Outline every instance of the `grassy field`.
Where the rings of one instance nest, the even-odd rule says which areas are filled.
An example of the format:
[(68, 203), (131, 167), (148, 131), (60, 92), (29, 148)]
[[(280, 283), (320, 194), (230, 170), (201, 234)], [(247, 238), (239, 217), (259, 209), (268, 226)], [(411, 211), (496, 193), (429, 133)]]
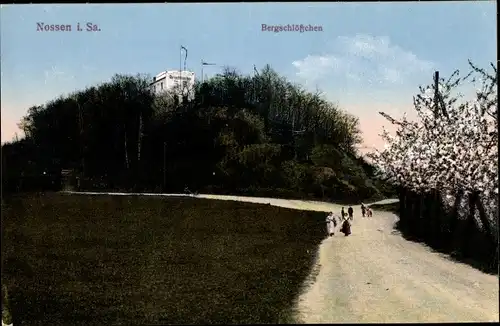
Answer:
[(291, 308), (300, 288), (310, 271), (318, 245), (325, 235), (324, 226), (316, 223), (324, 220), (324, 213), (297, 211), (264, 205), (185, 198), (63, 195), (59, 194), (40, 194), (4, 199), (2, 203), (2, 282), (8, 287), (13, 325), (117, 325), (205, 323), (280, 323), (293, 322)]

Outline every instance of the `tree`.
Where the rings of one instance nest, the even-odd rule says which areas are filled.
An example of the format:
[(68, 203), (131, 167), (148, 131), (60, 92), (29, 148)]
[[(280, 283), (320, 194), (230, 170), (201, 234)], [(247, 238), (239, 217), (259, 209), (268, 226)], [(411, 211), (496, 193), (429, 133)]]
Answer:
[[(21, 124), (29, 142), (36, 145), (37, 150), (31, 154), (23, 154), (38, 165), (78, 169), (87, 182), (81, 189), (93, 189), (99, 183), (111, 189), (129, 189), (138, 185), (153, 190), (182, 191), (186, 185), (191, 189), (216, 188), (226, 192), (248, 189), (294, 189), (297, 195), (307, 195), (315, 189), (318, 196), (341, 196), (345, 190), (354, 194), (362, 192), (372, 175), (365, 172), (364, 163), (356, 157), (356, 146), (361, 141), (357, 118), (345, 112), (325, 99), (319, 92), (311, 93), (276, 73), (269, 65), (249, 76), (244, 76), (229, 67), (220, 74), (201, 83), (195, 83), (191, 101), (180, 101), (175, 90), (155, 95), (151, 90), (146, 76), (115, 75), (108, 81), (30, 109)], [(323, 146), (342, 153), (342, 157), (334, 162), (319, 158), (317, 150)]]
[[(460, 195), (470, 199), (472, 204), (479, 204), (479, 220), (492, 242), (496, 242), (496, 231), (498, 227), (498, 141), (497, 114), (497, 69), (492, 63), (490, 71), (478, 68), (469, 61), (472, 72), (461, 79), (457, 70), (448, 80), (440, 79), (439, 84), (440, 98), (439, 105), (444, 106), (446, 114), (436, 115), (434, 99), (431, 86), (421, 87), (420, 92), (414, 99), (414, 105), (418, 115), (419, 121), (408, 121), (405, 116), (399, 121), (383, 113), (388, 120), (397, 125), (398, 129), (395, 136), (391, 135), (384, 130), (382, 136), (386, 141), (385, 149), (371, 154), (372, 158), (383, 175), (394, 183), (417, 193), (428, 193), (434, 191), (441, 193), (445, 206), (450, 208), (457, 204), (455, 198)], [(474, 86), (480, 84), (474, 99), (464, 100), (462, 94), (457, 94), (456, 88), (467, 81)], [(470, 219), (475, 218), (474, 211), (468, 212), (469, 205), (459, 205), (457, 214), (468, 215)]]

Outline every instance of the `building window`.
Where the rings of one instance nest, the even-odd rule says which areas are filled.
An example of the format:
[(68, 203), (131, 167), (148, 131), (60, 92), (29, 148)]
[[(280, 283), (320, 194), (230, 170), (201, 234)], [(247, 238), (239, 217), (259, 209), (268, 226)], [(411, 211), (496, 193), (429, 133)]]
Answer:
[(184, 81), (182, 82), (183, 88), (187, 88), (188, 84), (188, 82), (186, 81)]
[(163, 90), (163, 82), (161, 82), (161, 90)]

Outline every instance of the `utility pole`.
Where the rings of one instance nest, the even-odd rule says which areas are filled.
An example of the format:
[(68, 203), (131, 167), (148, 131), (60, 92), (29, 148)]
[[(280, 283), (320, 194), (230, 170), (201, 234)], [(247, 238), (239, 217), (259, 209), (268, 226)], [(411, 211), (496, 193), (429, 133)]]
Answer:
[(436, 119), (439, 114), (440, 110), (444, 117), (448, 118), (448, 114), (442, 97), (439, 91), (439, 71), (435, 71), (434, 80), (434, 111)]
[(437, 118), (439, 114), (439, 71), (435, 71), (434, 78), (434, 112), (435, 118)]

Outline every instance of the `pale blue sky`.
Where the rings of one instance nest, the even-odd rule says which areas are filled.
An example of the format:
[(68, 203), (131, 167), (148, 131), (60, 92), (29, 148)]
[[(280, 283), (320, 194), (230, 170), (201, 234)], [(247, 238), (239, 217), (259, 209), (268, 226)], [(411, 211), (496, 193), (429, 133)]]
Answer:
[[(242, 73), (252, 73), (254, 63), (259, 69), (268, 63), (282, 75), (313, 90), (318, 88), (344, 109), (359, 117), (367, 146), (381, 146), (377, 136), (384, 120), (376, 115), (381, 109), (396, 115), (405, 111), (411, 111), (412, 97), (418, 90), (418, 84), (431, 82), (434, 69), (446, 75), (457, 69), (467, 69), (467, 58), (482, 66), (496, 59), (496, 2), (309, 3), (160, 4), (76, 5), (3, 5), (1, 9), (1, 84), (2, 142), (11, 140), (17, 129), (16, 124), (30, 106), (43, 103), (59, 95), (110, 79), (115, 73), (128, 74), (144, 73), (155, 75), (161, 71), (179, 69), (179, 45), (188, 48), (187, 68), (200, 76), (200, 60), (236, 67)], [(261, 25), (308, 24), (322, 26), (323, 32), (261, 32)], [(73, 32), (38, 32), (36, 22), (48, 24), (73, 24)], [(79, 21), (83, 28), (87, 21), (99, 25), (100, 32), (75, 31)], [(209, 67), (204, 70), (210, 76), (220, 71), (219, 67)]]

